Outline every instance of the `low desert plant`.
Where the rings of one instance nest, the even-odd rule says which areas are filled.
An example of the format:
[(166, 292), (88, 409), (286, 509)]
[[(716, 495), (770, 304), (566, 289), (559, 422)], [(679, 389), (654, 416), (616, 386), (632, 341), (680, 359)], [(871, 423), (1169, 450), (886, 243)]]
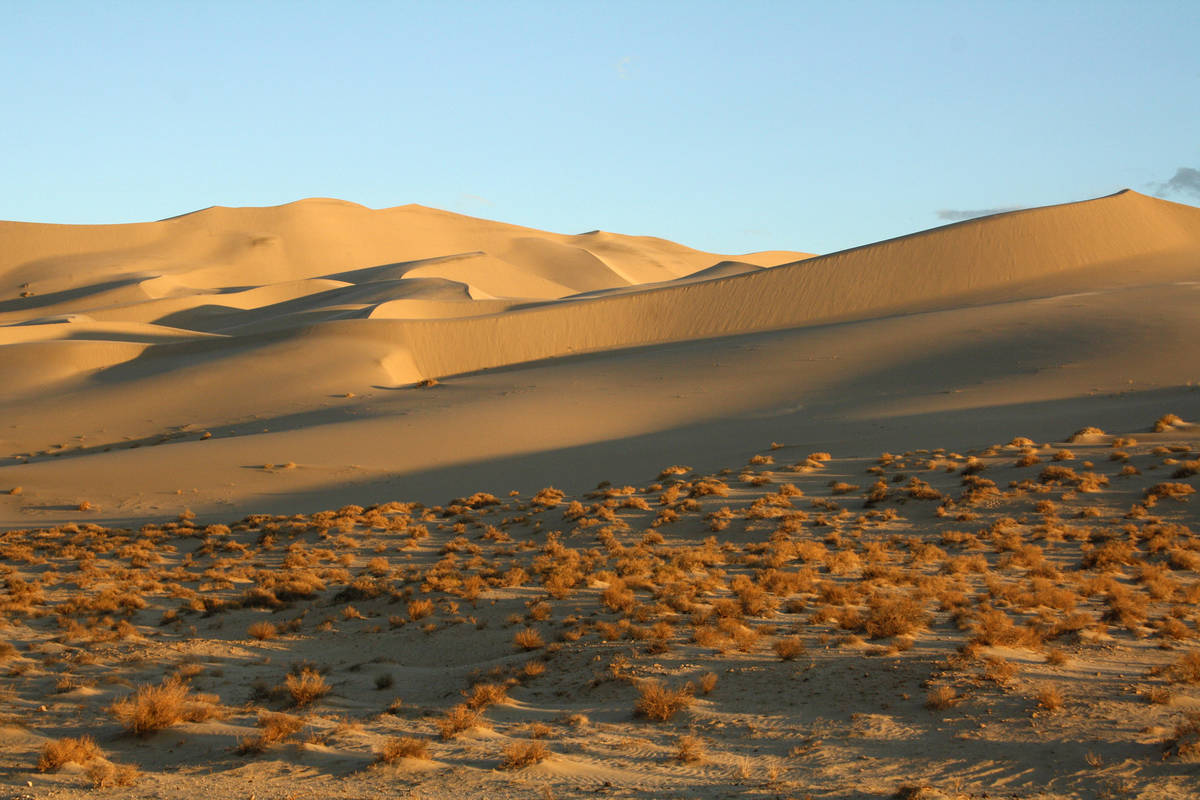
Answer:
[(957, 691), (952, 686), (944, 685), (940, 685), (931, 689), (926, 696), (926, 707), (932, 710), (943, 710), (949, 708), (958, 703), (961, 699)]
[(75, 763), (83, 766), (90, 761), (102, 756), (102, 752), (92, 737), (86, 735), (78, 738), (68, 737), (46, 743), (42, 751), (37, 766), (38, 772), (54, 772), (67, 763)]
[(863, 630), (873, 639), (877, 639), (910, 634), (923, 627), (927, 619), (927, 615), (921, 603), (906, 595), (885, 593), (872, 596), (868, 602), (868, 611), (863, 621)]
[(257, 723), (262, 732), (254, 736), (240, 740), (236, 751), (242, 754), (263, 752), (270, 745), (283, 742), (300, 731), (304, 727), (304, 722), (301, 718), (284, 713), (264, 711), (259, 714)]
[(134, 694), (113, 703), (108, 710), (133, 734), (145, 735), (174, 725), (183, 721), (203, 721), (220, 715), (221, 710), (213, 696), (193, 695), (189, 686), (179, 680), (169, 679), (158, 685), (141, 685)]
[(504, 702), (507, 698), (507, 687), (502, 684), (488, 683), (481, 683), (474, 686), (467, 701), (467, 706), (474, 710), (482, 710), (496, 704)]
[(514, 742), (504, 749), (504, 757), (499, 766), (500, 769), (509, 770), (520, 769), (541, 762), (551, 754), (542, 741), (534, 739), (527, 742)]
[(677, 741), (677, 745), (675, 757), (678, 761), (689, 763), (703, 762), (705, 755), (703, 740), (696, 736), (690, 734), (681, 736)]
[(531, 628), (527, 628), (515, 634), (513, 642), (515, 646), (527, 651), (538, 649), (545, 645), (543, 638), (537, 630)]
[(1168, 667), (1167, 672), (1172, 682), (1194, 684), (1200, 684), (1200, 651), (1192, 651), (1183, 655), (1173, 664)]
[(409, 602), (407, 608), (409, 618), (414, 621), (424, 618), (430, 615), (434, 612), (434, 602), (426, 597)]
[(266, 641), (276, 638), (278, 634), (278, 629), (273, 623), (266, 621), (260, 621), (250, 625), (247, 632), (250, 637), (260, 641)]
[(804, 653), (806, 649), (803, 640), (798, 636), (792, 636), (778, 639), (773, 643), (773, 649), (780, 659), (784, 661), (790, 661), (795, 659)]
[(460, 704), (451, 708), (438, 722), (439, 731), (442, 738), (448, 740), (456, 738), (459, 734), (472, 728), (479, 724), (480, 718), (480, 713), (470, 708), (465, 704)]
[(1191, 759), (1200, 754), (1200, 712), (1193, 711), (1188, 713), (1184, 720), (1177, 724), (1172, 736), (1163, 741), (1164, 751), (1163, 758), (1177, 757)]
[(134, 784), (141, 773), (137, 766), (126, 764), (116, 764), (102, 759), (95, 762), (88, 767), (87, 774), (95, 789), (102, 789), (110, 787), (128, 787)]
[(1062, 691), (1055, 686), (1049, 685), (1041, 688), (1036, 692), (1034, 697), (1037, 707), (1046, 711), (1053, 712), (1061, 709), (1064, 703), (1064, 697)]
[(309, 667), (304, 667), (300, 671), (289, 673), (285, 680), (285, 686), (294, 706), (301, 708), (312, 704), (330, 692), (331, 688), (322, 675), (316, 670)]
[(639, 696), (635, 704), (635, 715), (655, 721), (665, 721), (670, 719), (678, 712), (688, 707), (693, 702), (693, 689), (690, 684), (675, 688), (669, 688), (656, 681), (644, 681), (638, 687)]
[(401, 737), (390, 737), (385, 740), (376, 755), (377, 762), (391, 764), (405, 758), (425, 760), (430, 759), (427, 741), (419, 738), (403, 736)]

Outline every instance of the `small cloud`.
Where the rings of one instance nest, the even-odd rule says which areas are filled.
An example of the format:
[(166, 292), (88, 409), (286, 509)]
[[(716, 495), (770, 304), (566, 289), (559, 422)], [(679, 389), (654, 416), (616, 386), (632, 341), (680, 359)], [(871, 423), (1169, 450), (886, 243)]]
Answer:
[(936, 215), (939, 219), (949, 221), (961, 221), (981, 217), (1002, 213), (1022, 210), (1026, 207), (1020, 206), (1012, 206), (1010, 207), (999, 207), (987, 209), (966, 210), (944, 209), (936, 211)]
[(459, 205), (476, 206), (494, 206), (493, 202), (481, 196), (468, 193), (459, 193), (458, 198)]
[(1179, 167), (1173, 177), (1167, 181), (1162, 183), (1151, 184), (1157, 194), (1187, 194), (1200, 197), (1200, 170), (1187, 167)]
[(632, 72), (633, 58), (628, 56), (619, 60), (615, 66), (619, 78), (623, 80), (629, 80), (632, 76)]

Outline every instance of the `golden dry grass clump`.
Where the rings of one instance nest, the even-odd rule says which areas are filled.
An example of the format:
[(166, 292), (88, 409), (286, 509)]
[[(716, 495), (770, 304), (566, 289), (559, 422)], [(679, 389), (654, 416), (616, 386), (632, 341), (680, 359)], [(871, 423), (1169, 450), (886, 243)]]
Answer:
[(128, 764), (116, 764), (101, 758), (89, 765), (87, 770), (87, 774), (95, 789), (102, 789), (112, 787), (127, 787), (135, 784), (141, 772), (136, 766)]
[(672, 718), (676, 713), (689, 707), (693, 701), (693, 687), (689, 684), (675, 688), (670, 688), (656, 681), (647, 680), (638, 685), (638, 697), (635, 703), (635, 715), (655, 721), (666, 721)]
[(237, 748), (239, 753), (244, 754), (261, 752), (271, 745), (284, 742), (297, 733), (304, 727), (304, 720), (298, 717), (284, 713), (264, 711), (258, 715), (257, 725), (262, 731), (257, 735), (240, 740)]
[(537, 630), (532, 628), (527, 628), (518, 632), (514, 637), (513, 641), (515, 646), (523, 650), (529, 651), (541, 648), (545, 645), (545, 641)]
[(477, 726), (481, 720), (481, 713), (465, 704), (460, 704), (451, 708), (438, 722), (439, 732), (443, 740), (452, 740), (460, 734)]
[(535, 739), (525, 742), (514, 742), (505, 748), (503, 759), (498, 768), (505, 770), (512, 770), (519, 769), (533, 765), (542, 761), (549, 757), (550, 752), (542, 741)]
[(926, 707), (932, 710), (943, 710), (951, 707), (959, 702), (961, 698), (957, 691), (954, 687), (947, 685), (940, 685), (932, 688), (927, 694), (925, 703)]
[(55, 772), (66, 763), (75, 763), (81, 765), (85, 765), (90, 761), (102, 756), (102, 752), (92, 737), (86, 735), (81, 737), (67, 737), (47, 743), (42, 750), (37, 766), (38, 772)]
[(697, 763), (705, 761), (705, 750), (703, 740), (696, 736), (688, 734), (679, 737), (676, 743), (676, 748), (675, 759), (684, 763)]
[(387, 738), (381, 746), (377, 753), (377, 762), (391, 764), (406, 758), (411, 759), (426, 760), (430, 759), (427, 741), (416, 737), (401, 736)]
[(288, 674), (285, 679), (285, 686), (294, 706), (301, 708), (312, 704), (329, 693), (331, 689), (323, 676), (316, 670), (310, 667), (304, 667), (298, 671), (294, 671)]
[(248, 635), (252, 638), (261, 641), (266, 641), (274, 639), (278, 636), (278, 629), (273, 623), (266, 621), (260, 621), (250, 625), (247, 631)]
[(136, 735), (145, 735), (174, 725), (184, 721), (198, 722), (223, 716), (225, 712), (219, 705), (216, 697), (209, 695), (193, 695), (187, 683), (174, 679), (169, 679), (158, 685), (144, 685), (138, 688), (134, 694), (113, 703), (109, 708), (110, 712), (130, 732)]

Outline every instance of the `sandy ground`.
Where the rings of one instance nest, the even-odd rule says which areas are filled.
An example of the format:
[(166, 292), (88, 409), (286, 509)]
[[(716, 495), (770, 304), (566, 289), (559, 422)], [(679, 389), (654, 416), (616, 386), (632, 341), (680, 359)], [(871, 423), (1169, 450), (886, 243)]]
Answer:
[[(0, 225), (0, 559), (1, 780), (17, 796), (75, 796), (99, 781), (113, 796), (862, 797), (1188, 797), (1200, 790), (1190, 712), (1200, 710), (1194, 484), (1200, 449), (1200, 210), (1127, 192), (1093, 201), (998, 215), (820, 257), (797, 252), (713, 255), (647, 236), (553, 234), (411, 206), (376, 211), (330, 199), (259, 209), (215, 208), (152, 224), (102, 226)], [(141, 686), (167, 687), (179, 717), (156, 731), (128, 732)], [(92, 735), (100, 755), (88, 756), (36, 769), (48, 742)], [(635, 711), (649, 680), (677, 693), (680, 709), (664, 721)], [(306, 675), (329, 691), (305, 704), (287, 688)], [(403, 736), (428, 758), (379, 758)], [(466, 703), (466, 728), (443, 733), (455, 705)]]

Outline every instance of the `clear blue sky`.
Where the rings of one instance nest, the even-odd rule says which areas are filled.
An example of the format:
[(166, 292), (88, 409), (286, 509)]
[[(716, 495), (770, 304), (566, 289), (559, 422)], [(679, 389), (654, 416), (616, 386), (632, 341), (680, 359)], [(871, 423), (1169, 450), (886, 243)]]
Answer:
[(415, 203), (561, 232), (601, 229), (663, 237), (719, 253), (778, 248), (827, 252), (943, 224), (962, 212), (1070, 201), (1130, 188), (1200, 205), (1200, 8), (1197, 0), (1119, 2), (599, 2), (71, 2), (4, 0), (0, 25), (0, 218), (50, 222), (121, 222), (157, 219), (212, 205), (271, 205), (309, 196), (333, 196), (375, 207)]

